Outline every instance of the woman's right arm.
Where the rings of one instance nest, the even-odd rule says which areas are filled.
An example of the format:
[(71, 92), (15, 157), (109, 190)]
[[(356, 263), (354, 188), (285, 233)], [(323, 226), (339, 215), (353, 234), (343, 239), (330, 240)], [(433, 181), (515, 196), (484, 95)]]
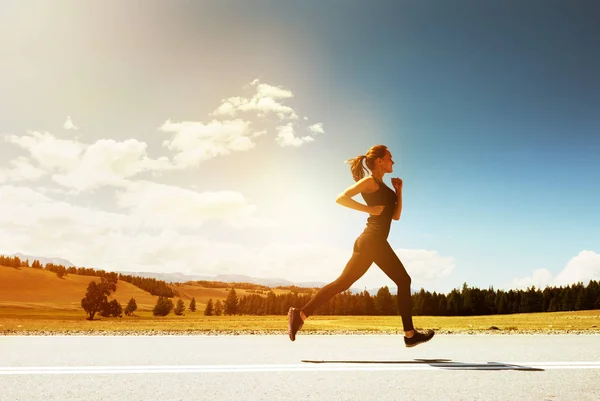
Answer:
[(374, 192), (378, 189), (378, 185), (373, 178), (369, 176), (362, 179), (349, 187), (336, 198), (336, 203), (352, 209), (376, 215), (381, 213), (383, 209), (383, 206), (369, 206), (356, 201), (351, 198), (362, 192), (367, 193)]

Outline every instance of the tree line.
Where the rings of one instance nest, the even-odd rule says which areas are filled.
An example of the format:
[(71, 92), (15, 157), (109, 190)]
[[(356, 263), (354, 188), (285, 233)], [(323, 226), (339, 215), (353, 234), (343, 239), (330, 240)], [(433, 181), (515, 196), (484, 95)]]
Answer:
[(46, 270), (55, 273), (60, 279), (68, 274), (72, 274), (105, 278), (109, 280), (122, 280), (150, 293), (151, 295), (167, 297), (174, 297), (179, 296), (178, 292), (172, 288), (172, 286), (164, 281), (153, 278), (148, 278), (106, 271), (83, 267), (76, 267), (72, 266), (67, 268), (63, 265), (48, 263), (42, 265), (38, 260), (34, 260), (30, 265), (29, 260), (22, 261), (19, 257), (8, 257), (0, 255), (0, 265), (17, 268), (28, 267)]
[[(421, 290), (411, 295), (412, 301), (413, 315), (446, 316), (457, 316), (549, 312), (600, 309), (600, 285), (598, 281), (591, 280), (585, 287), (581, 282), (563, 287), (547, 287), (543, 290), (531, 286), (525, 290), (495, 290), (491, 287), (483, 290), (463, 284), (462, 289), (455, 289), (446, 294)], [(365, 290), (355, 294), (348, 291), (338, 294), (314, 311), (314, 315), (398, 315), (397, 295), (390, 292), (389, 288), (385, 286), (380, 288), (374, 296)], [(223, 314), (264, 315), (286, 315), (290, 306), (300, 307), (308, 302), (317, 290), (313, 289), (310, 293), (291, 292), (283, 294), (276, 294), (270, 290), (265, 297), (254, 293), (238, 298), (233, 287), (221, 309)], [(209, 314), (218, 314), (209, 299)]]

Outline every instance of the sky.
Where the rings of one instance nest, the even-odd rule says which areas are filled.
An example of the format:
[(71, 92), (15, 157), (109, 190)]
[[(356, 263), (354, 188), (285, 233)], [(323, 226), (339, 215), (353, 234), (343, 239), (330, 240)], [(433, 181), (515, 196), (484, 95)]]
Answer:
[[(0, 252), (65, 258), (76, 265), (116, 271), (178, 272), (186, 274), (232, 274), (285, 279), (295, 282), (331, 282), (341, 273), (369, 215), (336, 204), (335, 197), (354, 183), (346, 159), (365, 154), (371, 145), (386, 144), (394, 157), (394, 172), (383, 179), (391, 186), (392, 176), (404, 179), (402, 219), (393, 222), (388, 240), (408, 271), (414, 288), (446, 293), (464, 284), (481, 288), (512, 289), (600, 280), (600, 7), (597, 1), (322, 1), (118, 1), (88, 2), (60, 1), (1, 2), (0, 14)], [(393, 287), (393, 283), (374, 264), (354, 288)]]

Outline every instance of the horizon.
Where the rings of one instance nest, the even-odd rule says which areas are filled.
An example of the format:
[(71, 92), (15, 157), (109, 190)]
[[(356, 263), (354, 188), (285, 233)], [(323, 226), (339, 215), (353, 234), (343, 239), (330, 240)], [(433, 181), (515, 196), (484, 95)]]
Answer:
[[(389, 241), (412, 278), (412, 287), (447, 293), (465, 283), (476, 288), (514, 289), (566, 285), (600, 279), (600, 176), (600, 52), (600, 5), (595, 2), (500, 4), (461, 0), (453, 4), (379, 1), (375, 6), (352, 1), (342, 6), (314, 1), (297, 4), (260, 0), (197, 4), (146, 2), (143, 11), (132, 4), (108, 1), (100, 8), (71, 0), (51, 5), (40, 2), (34, 14), (26, 4), (0, 4), (0, 32), (6, 55), (0, 82), (0, 103), (4, 109), (0, 132), (0, 254), (54, 255), (93, 269), (207, 275), (228, 274), (280, 278), (293, 282), (329, 282), (338, 277), (351, 255), (353, 242), (365, 225), (367, 215), (335, 204), (335, 196), (354, 183), (346, 160), (365, 153), (372, 145), (387, 144), (395, 160), (394, 172), (383, 178), (390, 188), (392, 176), (404, 179), (402, 217), (392, 223)], [(396, 288), (375, 264), (352, 288)]]
[[(258, 277), (232, 273), (228, 274), (217, 274), (212, 276), (196, 274), (186, 274), (179, 272), (161, 272), (106, 270), (106, 272), (127, 275), (131, 275), (135, 277), (152, 277), (164, 281), (169, 284), (181, 284), (192, 283), (200, 281), (217, 282), (236, 284), (247, 284), (267, 287), (273, 289), (281, 287), (297, 287), (302, 289), (311, 288), (319, 288), (328, 283), (324, 282), (293, 282), (277, 277)], [(491, 286), (484, 288), (477, 287), (465, 282), (445, 292), (436, 291), (425, 288), (415, 288), (411, 286), (411, 294), (416, 294), (422, 291), (447, 295), (456, 290), (461, 291), (465, 285), (470, 289), (474, 289), (500, 291), (508, 292), (513, 291), (525, 291), (532, 290), (541, 291), (547, 288), (556, 289), (572, 287), (580, 285), (587, 287), (595, 279), (590, 279), (564, 285), (552, 285), (548, 284), (542, 287), (532, 285), (525, 288), (495, 288)], [(67, 268), (83, 268), (95, 270), (100, 270), (90, 266), (77, 266), (71, 263), (68, 259), (57, 257), (44, 257), (32, 255), (27, 255), (19, 253), (15, 253), (11, 255), (0, 255), (6, 257), (19, 257), (22, 262), (28, 262), (30, 266), (35, 261), (41, 262), (45, 259), (46, 263), (42, 263), (43, 269), (48, 262), (57, 265), (62, 265)], [(379, 289), (386, 287), (392, 291), (394, 287), (392, 282), (392, 287), (388, 284), (369, 288), (365, 287), (359, 288), (353, 285), (348, 289), (351, 293), (356, 294), (366, 290), (371, 295), (375, 295)], [(175, 276), (194, 277), (185, 281), (179, 281), (172, 277), (168, 280), (169, 276)], [(68, 262), (68, 264), (59, 263), (60, 261)], [(242, 281), (245, 279), (250, 279), (254, 281)]]

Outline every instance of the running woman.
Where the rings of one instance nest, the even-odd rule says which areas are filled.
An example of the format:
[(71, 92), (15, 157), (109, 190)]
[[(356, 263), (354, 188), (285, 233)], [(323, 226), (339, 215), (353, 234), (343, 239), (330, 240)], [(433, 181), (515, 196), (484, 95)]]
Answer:
[[(365, 154), (346, 161), (350, 166), (353, 177), (356, 182), (337, 197), (336, 203), (369, 214), (365, 229), (355, 241), (353, 247), (353, 254), (339, 277), (319, 290), (303, 308), (290, 307), (288, 314), (288, 333), (291, 341), (295, 341), (297, 331), (301, 329), (306, 319), (321, 305), (327, 302), (335, 295), (349, 289), (352, 284), (362, 277), (374, 262), (397, 286), (397, 303), (403, 326), (405, 347), (412, 347), (430, 340), (434, 335), (434, 331), (430, 330), (420, 332), (414, 329), (412, 318), (412, 309), (410, 288), (411, 280), (403, 265), (387, 240), (392, 220), (399, 220), (402, 209), (402, 180), (398, 178), (391, 178), (393, 190), (382, 181), (385, 173), (392, 173), (394, 161), (387, 147), (383, 145), (375, 145)], [(352, 199), (360, 193), (367, 205)], [(371, 175), (364, 175), (370, 171)], [(368, 169), (363, 166), (363, 161)]]

